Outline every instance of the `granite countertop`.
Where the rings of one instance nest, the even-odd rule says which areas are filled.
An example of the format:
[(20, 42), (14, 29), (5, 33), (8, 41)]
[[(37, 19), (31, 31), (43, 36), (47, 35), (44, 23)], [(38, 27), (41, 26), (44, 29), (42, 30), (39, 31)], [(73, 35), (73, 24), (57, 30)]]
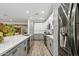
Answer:
[(16, 35), (14, 36), (4, 37), (4, 41), (1, 43), (0, 44), (0, 55), (3, 55), (4, 54), (16, 46), (20, 43), (22, 42), (31, 36), (32, 35), (27, 36), (21, 35)]

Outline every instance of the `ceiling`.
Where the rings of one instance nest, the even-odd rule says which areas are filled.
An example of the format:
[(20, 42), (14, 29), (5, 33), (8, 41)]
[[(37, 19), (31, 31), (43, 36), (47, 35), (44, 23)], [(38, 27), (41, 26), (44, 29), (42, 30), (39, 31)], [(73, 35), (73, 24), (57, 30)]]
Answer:
[(33, 20), (35, 22), (42, 22), (46, 20), (52, 12), (53, 11), (52, 4), (50, 3), (0, 3), (0, 21), (4, 21), (5, 23), (5, 21), (10, 22), (27, 22), (27, 20)]

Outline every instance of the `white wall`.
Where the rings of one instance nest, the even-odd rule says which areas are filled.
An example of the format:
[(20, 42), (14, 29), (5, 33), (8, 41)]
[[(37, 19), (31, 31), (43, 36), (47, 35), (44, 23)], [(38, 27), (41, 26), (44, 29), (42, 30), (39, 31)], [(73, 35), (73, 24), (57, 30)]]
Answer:
[(46, 27), (45, 23), (35, 23), (34, 26), (34, 31), (35, 35), (37, 33), (44, 33), (45, 29), (46, 31)]
[(53, 12), (48, 19), (43, 23), (35, 23), (34, 26), (34, 33), (44, 33), (47, 29), (48, 22), (49, 23), (50, 23), (52, 27), (53, 16)]
[(53, 52), (54, 54), (52, 55), (58, 56), (58, 7), (61, 5), (59, 4), (55, 4), (55, 6), (53, 8), (54, 13), (53, 17), (54, 21), (54, 31), (53, 38), (54, 36), (53, 45)]
[[(52, 13), (45, 23), (46, 27), (49, 25), (48, 24), (52, 25), (51, 26), (51, 30), (53, 27), (52, 23), (53, 21), (53, 11)], [(47, 30), (49, 29), (46, 28), (46, 29)]]
[(34, 32), (34, 22), (30, 20), (28, 20), (28, 34), (33, 34)]
[(53, 46), (53, 52), (56, 57), (58, 54), (58, 12), (59, 11), (55, 10), (54, 15), (54, 32), (53, 37), (54, 35)]

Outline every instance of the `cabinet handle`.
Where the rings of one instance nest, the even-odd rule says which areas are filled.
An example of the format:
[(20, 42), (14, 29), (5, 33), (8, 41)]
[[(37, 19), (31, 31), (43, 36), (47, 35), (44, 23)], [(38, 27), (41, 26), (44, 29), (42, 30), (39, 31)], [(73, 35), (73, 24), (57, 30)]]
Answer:
[(17, 50), (16, 48), (12, 53), (13, 54), (15, 54)]
[(24, 51), (26, 51), (26, 47), (24, 47)]
[(51, 47), (51, 42), (50, 45)]

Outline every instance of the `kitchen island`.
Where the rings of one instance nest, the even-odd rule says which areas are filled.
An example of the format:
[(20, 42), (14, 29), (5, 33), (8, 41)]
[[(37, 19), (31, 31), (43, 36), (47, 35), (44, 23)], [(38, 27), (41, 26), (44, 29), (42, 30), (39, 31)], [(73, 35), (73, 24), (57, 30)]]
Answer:
[[(27, 36), (22, 35), (18, 35), (6, 37), (4, 37), (4, 41), (1, 43), (0, 44), (0, 56), (17, 56), (24, 55), (22, 56), (27, 55), (27, 40), (30, 39), (28, 38), (32, 36), (32, 34)], [(24, 51), (23, 52), (23, 50), (24, 50)]]

